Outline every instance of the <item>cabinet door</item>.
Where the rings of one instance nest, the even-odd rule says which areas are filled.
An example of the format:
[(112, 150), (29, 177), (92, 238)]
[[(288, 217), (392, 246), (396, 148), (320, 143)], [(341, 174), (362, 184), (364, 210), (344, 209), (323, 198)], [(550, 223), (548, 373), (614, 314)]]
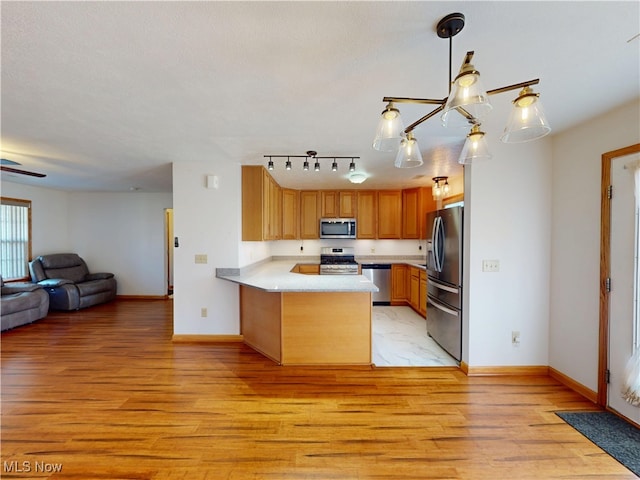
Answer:
[(334, 218), (338, 217), (337, 202), (338, 193), (334, 191), (320, 191), (321, 203), (321, 217), (326, 218)]
[(406, 303), (408, 297), (407, 293), (408, 275), (408, 267), (404, 264), (391, 264), (392, 275), (391, 300), (392, 303)]
[(402, 231), (402, 192), (399, 190), (382, 190), (378, 192), (378, 227), (377, 236), (381, 239), (400, 239)]
[(339, 191), (338, 194), (338, 213), (339, 217), (346, 218), (356, 218), (356, 212), (357, 196), (355, 191)]
[(242, 241), (259, 241), (264, 240), (265, 221), (264, 216), (264, 200), (263, 189), (264, 187), (263, 166), (242, 166)]
[(376, 191), (357, 191), (357, 239), (376, 239), (377, 208), (377, 198)]
[(282, 238), (282, 188), (277, 184), (273, 178), (271, 178), (270, 185), (270, 195), (269, 214), (270, 222), (269, 220), (270, 231), (269, 239), (274, 240), (278, 240)]
[(305, 239), (315, 239), (319, 238), (320, 196), (317, 191), (300, 191), (300, 238)]
[(299, 231), (298, 227), (299, 223), (299, 192), (296, 190), (284, 188), (286, 189), (282, 189), (282, 239), (299, 239)]
[(426, 272), (421, 270), (419, 278), (419, 301), (418, 312), (426, 318), (426, 312), (427, 290), (427, 281)]
[(415, 267), (409, 267), (410, 273), (409, 298), (409, 302), (411, 306), (414, 310), (419, 311), (419, 301), (420, 303), (419, 286), (420, 279), (419, 274), (419, 269)]
[(416, 239), (420, 238), (420, 220), (419, 216), (420, 212), (420, 188), (414, 188), (412, 189), (407, 189), (402, 192), (403, 219), (402, 226), (402, 238), (407, 239)]

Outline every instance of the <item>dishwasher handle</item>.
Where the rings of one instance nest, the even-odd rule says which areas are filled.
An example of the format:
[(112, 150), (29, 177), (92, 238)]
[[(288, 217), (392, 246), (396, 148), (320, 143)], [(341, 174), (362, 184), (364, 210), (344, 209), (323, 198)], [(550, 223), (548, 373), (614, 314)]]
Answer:
[(364, 263), (360, 265), (363, 270), (365, 269), (386, 270), (391, 269), (391, 264), (368, 263), (367, 263)]

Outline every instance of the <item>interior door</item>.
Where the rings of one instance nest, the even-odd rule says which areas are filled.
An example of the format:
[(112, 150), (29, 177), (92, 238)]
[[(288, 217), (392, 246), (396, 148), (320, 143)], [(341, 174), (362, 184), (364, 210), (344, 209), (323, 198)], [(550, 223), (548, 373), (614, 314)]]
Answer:
[(638, 343), (638, 321), (634, 313), (638, 294), (635, 278), (637, 278), (637, 216), (634, 191), (635, 186), (634, 173), (640, 154), (635, 154), (614, 158), (611, 164), (611, 183), (613, 189), (610, 212), (610, 267), (611, 289), (609, 300), (609, 331), (608, 362), (610, 373), (610, 383), (607, 390), (607, 406), (637, 423), (640, 423), (640, 408), (631, 405), (623, 399), (621, 393), (624, 381), (624, 373), (625, 367), (633, 352), (634, 344)]

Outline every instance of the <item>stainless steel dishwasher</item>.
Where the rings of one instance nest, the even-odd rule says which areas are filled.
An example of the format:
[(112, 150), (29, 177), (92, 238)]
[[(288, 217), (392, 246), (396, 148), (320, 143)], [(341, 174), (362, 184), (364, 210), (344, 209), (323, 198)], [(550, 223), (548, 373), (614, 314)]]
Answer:
[(379, 289), (379, 292), (374, 292), (372, 295), (372, 301), (373, 305), (390, 305), (391, 295), (391, 264), (369, 263), (361, 264), (362, 274), (372, 281)]

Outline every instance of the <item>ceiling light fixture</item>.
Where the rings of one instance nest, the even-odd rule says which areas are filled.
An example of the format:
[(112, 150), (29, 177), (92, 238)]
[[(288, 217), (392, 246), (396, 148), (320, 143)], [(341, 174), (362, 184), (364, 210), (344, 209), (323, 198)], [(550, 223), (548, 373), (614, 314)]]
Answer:
[(474, 125), (468, 135), (462, 150), (458, 161), (462, 164), (470, 164), (477, 160), (491, 159), (491, 155), (489, 151), (485, 137), (485, 133), (480, 130), (480, 125)]
[[(373, 143), (374, 150), (391, 152), (399, 148), (395, 163), (397, 168), (406, 168), (422, 165), (422, 160), (417, 142), (412, 133), (417, 126), (441, 112), (441, 123), (446, 127), (463, 126), (472, 128), (466, 143), (472, 138), (483, 140), (484, 133), (479, 130), (480, 124), (492, 108), (487, 97), (500, 93), (521, 89), (519, 96), (513, 101), (514, 107), (500, 140), (506, 143), (518, 143), (538, 139), (548, 134), (551, 130), (539, 101), (539, 94), (533, 92), (531, 86), (538, 84), (539, 78), (487, 91), (483, 87), (479, 73), (471, 62), (474, 52), (468, 51), (458, 74), (452, 82), (452, 49), (453, 37), (463, 29), (466, 17), (460, 13), (453, 13), (441, 19), (437, 26), (437, 35), (441, 38), (449, 39), (449, 95), (443, 99), (430, 99), (399, 97), (384, 97), (382, 102), (388, 102), (382, 114)], [(395, 107), (393, 103), (407, 103), (437, 105), (437, 107), (404, 129), (399, 110)], [(489, 155), (485, 148), (485, 157)]]
[(437, 177), (433, 177), (432, 196), (433, 194), (434, 199), (444, 198), (449, 193), (450, 189), (448, 182), (448, 176), (439, 176)]
[(350, 182), (355, 184), (359, 184), (363, 183), (366, 179), (367, 177), (365, 174), (361, 173), (351, 173), (349, 176), (349, 180)]
[(315, 161), (314, 166), (314, 170), (319, 173), (320, 169), (320, 164), (319, 159), (332, 159), (332, 171), (338, 171), (338, 160), (350, 160), (349, 169), (350, 172), (354, 172), (356, 168), (355, 160), (361, 157), (325, 156), (318, 157), (316, 151), (307, 151), (305, 155), (264, 155), (264, 158), (268, 158), (267, 170), (274, 170), (274, 164), (272, 158), (286, 158), (285, 169), (290, 171), (292, 168), (291, 158), (304, 158), (303, 167), (304, 172), (310, 170), (310, 164), (309, 160), (312, 159)]

